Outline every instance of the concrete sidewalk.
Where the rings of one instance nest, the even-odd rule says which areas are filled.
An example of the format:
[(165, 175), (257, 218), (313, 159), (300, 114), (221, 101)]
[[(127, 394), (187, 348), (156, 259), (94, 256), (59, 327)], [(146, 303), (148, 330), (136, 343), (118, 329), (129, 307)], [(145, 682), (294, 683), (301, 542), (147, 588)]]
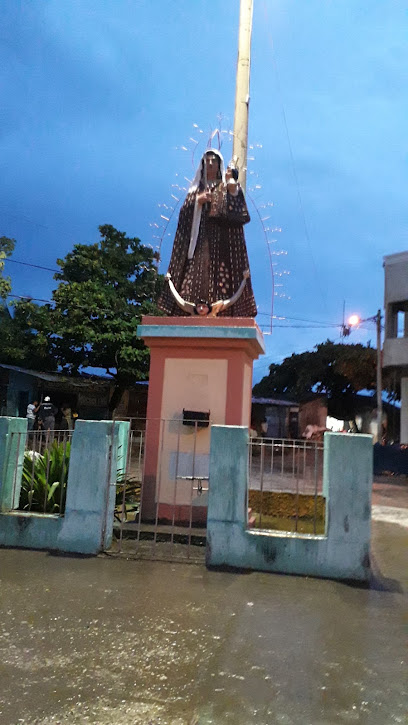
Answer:
[(203, 566), (117, 559), (59, 557), (35, 551), (0, 550), (0, 725), (83, 725), (229, 725), (330, 725), (348, 723), (383, 725), (408, 722), (407, 617), (408, 605), (408, 578), (406, 560), (408, 533), (404, 527), (373, 521), (373, 547), (376, 578), (371, 589), (330, 581), (270, 574), (207, 571)]
[(373, 484), (372, 505), (372, 516), (373, 520), (381, 521), (391, 523), (395, 523), (408, 528), (408, 480), (406, 476), (394, 477), (383, 477), (376, 478)]

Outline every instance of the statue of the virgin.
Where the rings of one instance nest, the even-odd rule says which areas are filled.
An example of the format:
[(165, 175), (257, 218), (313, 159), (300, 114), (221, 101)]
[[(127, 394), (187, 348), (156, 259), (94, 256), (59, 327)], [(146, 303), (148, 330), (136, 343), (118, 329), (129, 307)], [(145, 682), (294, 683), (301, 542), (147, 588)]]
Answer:
[(243, 225), (250, 220), (243, 192), (237, 180), (237, 170), (229, 166), (225, 173), (222, 155), (216, 149), (209, 149), (202, 157), (194, 179), (181, 209), (168, 271), (166, 278), (169, 282), (165, 287), (159, 301), (159, 307), (170, 316), (194, 314), (202, 314), (201, 310), (206, 308), (215, 315), (230, 317), (255, 317), (257, 313), (250, 277)]

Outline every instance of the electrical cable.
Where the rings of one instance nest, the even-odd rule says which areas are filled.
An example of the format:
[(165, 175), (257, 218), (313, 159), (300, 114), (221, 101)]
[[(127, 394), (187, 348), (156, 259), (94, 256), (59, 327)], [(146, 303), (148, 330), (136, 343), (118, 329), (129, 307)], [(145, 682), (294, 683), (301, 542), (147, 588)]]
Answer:
[(272, 57), (272, 61), (275, 72), (277, 89), (281, 105), (281, 110), (289, 151), (293, 175), (296, 187), (299, 207), (304, 228), (305, 236), (307, 241), (317, 283), (318, 288), (325, 308), (327, 308), (327, 301), (320, 283), (320, 278), (318, 274), (316, 262), (314, 258), (311, 241), (306, 220), (302, 197), (300, 190), (300, 186), (296, 170), (293, 151), (289, 131), (285, 110), (283, 102), (283, 98), (274, 50), (273, 39), (269, 30), (269, 20), (265, 1), (264, 3), (265, 25), (267, 29), (268, 40), (271, 47)]
[(5, 258), (5, 259), (1, 261), (8, 262), (9, 262), (39, 269), (52, 272), (57, 273), (62, 270), (58, 270), (40, 265), (28, 262), (24, 262), (22, 261), (9, 258)]

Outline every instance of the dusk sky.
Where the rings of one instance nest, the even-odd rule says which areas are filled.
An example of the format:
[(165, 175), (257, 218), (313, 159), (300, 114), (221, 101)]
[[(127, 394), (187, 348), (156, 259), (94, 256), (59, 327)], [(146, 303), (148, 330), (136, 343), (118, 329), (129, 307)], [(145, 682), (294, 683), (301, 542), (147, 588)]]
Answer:
[[(191, 179), (212, 129), (233, 130), (239, 0), (2, 0), (0, 67), (2, 106), (0, 117), (0, 234), (17, 239), (14, 259), (51, 268), (77, 244), (98, 241), (98, 225), (109, 223), (148, 244), (158, 245), (168, 208), (186, 193), (177, 189)], [(408, 69), (407, 12), (404, 2), (370, 0), (254, 0), (249, 138), (248, 193), (252, 221), (245, 229), (259, 324), (265, 331), (266, 355), (255, 364), (255, 381), (267, 372), (268, 365), (329, 338), (338, 342), (345, 300), (347, 315), (356, 311), (364, 318), (374, 316), (383, 303), (383, 256), (408, 249), (407, 168)], [(5, 266), (12, 279), (14, 294), (49, 300), (55, 283), (51, 272), (9, 262)], [(177, 219), (177, 209), (163, 236), (161, 272), (166, 272)], [(348, 340), (375, 343), (375, 324), (367, 323)], [(272, 283), (268, 245), (273, 254), (275, 282), (274, 314), (278, 316), (270, 333)], [(232, 147), (228, 133), (223, 133), (221, 151), (228, 162)], [(265, 237), (259, 215), (269, 230)]]

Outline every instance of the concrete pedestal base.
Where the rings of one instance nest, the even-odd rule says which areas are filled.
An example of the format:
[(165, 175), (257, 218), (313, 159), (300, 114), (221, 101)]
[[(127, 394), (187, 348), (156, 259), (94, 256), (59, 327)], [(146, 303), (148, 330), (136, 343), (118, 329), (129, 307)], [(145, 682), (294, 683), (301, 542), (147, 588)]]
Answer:
[[(197, 491), (201, 482), (203, 490), (207, 488), (211, 424), (250, 426), (253, 360), (265, 351), (262, 335), (254, 320), (249, 318), (178, 318), (144, 317), (137, 333), (150, 348), (151, 355), (145, 453), (144, 488), (142, 503), (142, 519), (162, 518), (183, 522), (202, 522), (206, 515), (206, 494)], [(183, 425), (183, 410), (198, 416), (208, 415), (209, 426)]]

